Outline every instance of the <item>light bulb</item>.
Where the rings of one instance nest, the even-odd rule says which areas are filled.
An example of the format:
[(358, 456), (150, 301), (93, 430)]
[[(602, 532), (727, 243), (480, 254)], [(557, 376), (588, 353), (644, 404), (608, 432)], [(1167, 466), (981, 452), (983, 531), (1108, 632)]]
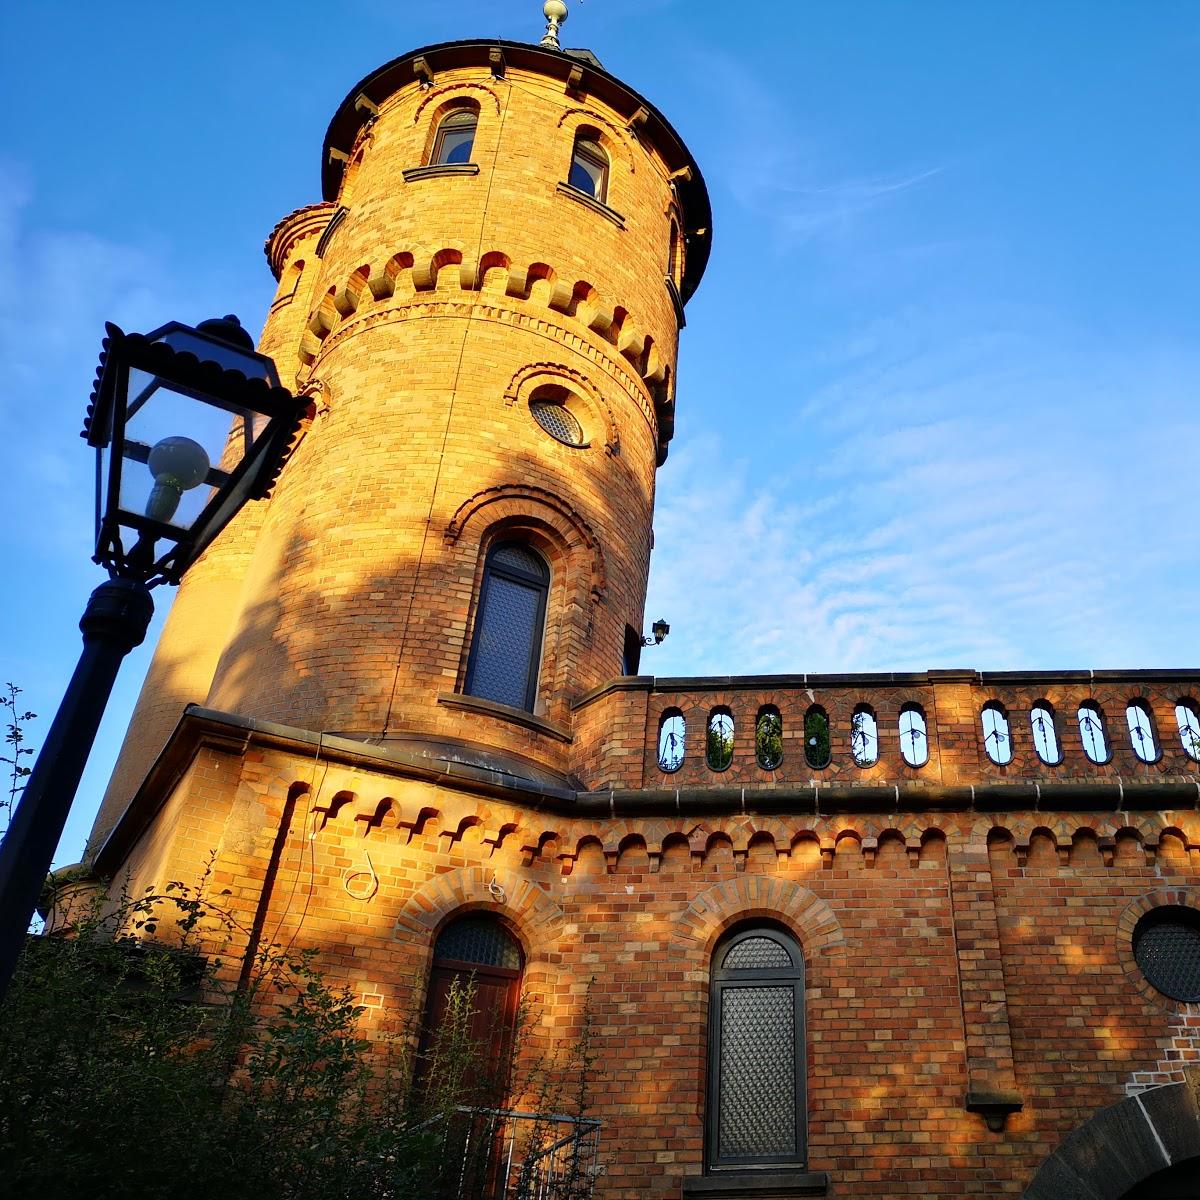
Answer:
[(200, 485), (208, 475), (210, 463), (207, 453), (200, 444), (187, 437), (173, 436), (159, 441), (149, 452), (147, 464), (155, 482), (145, 509), (146, 517), (166, 523), (174, 516), (184, 492)]

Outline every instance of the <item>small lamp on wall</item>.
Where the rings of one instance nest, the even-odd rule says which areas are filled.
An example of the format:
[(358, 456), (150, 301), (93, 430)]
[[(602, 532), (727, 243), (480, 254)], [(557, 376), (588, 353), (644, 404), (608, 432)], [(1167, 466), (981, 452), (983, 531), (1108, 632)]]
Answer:
[(665, 619), (660, 618), (653, 623), (651, 635), (642, 637), (641, 641), (642, 647), (647, 647), (661, 645), (670, 632), (670, 626)]

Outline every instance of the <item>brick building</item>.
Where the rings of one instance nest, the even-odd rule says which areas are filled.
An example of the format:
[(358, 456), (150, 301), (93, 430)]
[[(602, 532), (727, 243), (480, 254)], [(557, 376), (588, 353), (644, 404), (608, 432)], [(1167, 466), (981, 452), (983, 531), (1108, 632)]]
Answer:
[(1200, 672), (928, 673), (666, 679), (638, 674), (655, 482), (673, 432), (678, 334), (709, 255), (711, 216), (700, 170), (662, 113), (582, 51), (565, 51), (548, 42), (458, 41), (405, 54), (356, 85), (333, 117), (322, 152), (322, 200), (283, 218), (265, 245), (279, 287), (261, 340), (285, 382), (311, 398), (311, 416), (268, 502), (249, 507), (190, 572), (177, 596), (93, 833), (92, 866), (134, 888), (198, 876), (208, 855), (244, 927), (314, 948), (384, 1027), (472, 968), (499, 1009), (525, 995), (547, 1032), (570, 1034), (590, 984), (599, 1048), (594, 1115), (602, 1122), (596, 1196), (1113, 1197), (1196, 1196), (1200, 1145)]

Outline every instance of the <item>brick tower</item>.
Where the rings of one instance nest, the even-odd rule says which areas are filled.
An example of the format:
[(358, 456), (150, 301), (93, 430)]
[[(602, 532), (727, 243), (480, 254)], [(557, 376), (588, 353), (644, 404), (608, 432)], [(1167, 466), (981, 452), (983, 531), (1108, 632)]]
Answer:
[[(517, 44), (462, 42), (428, 48), (393, 61), (356, 85), (333, 118), (323, 149), (323, 201), (286, 216), (267, 239), (266, 254), (280, 285), (261, 341), (285, 380), (312, 398), (313, 417), (268, 506), (248, 514), (190, 574), (176, 601), (95, 830), (103, 840), (189, 702), (256, 719), (399, 746), (445, 738), (445, 754), (491, 748), (490, 766), (566, 779), (574, 700), (632, 665), (642, 627), (656, 472), (672, 435), (675, 365), (684, 305), (705, 270), (710, 222), (705, 185), (687, 149), (655, 107), (605, 72), (591, 54)], [(509, 566), (483, 587), (489, 550), (510, 543)], [(539, 628), (515, 630), (533, 604)]]
[(558, 47), (563, 4), (550, 0), (543, 45), (474, 40), (434, 46), (392, 61), (353, 89), (332, 120), (322, 156), (324, 200), (285, 217), (266, 242), (278, 289), (261, 343), (285, 381), (311, 398), (311, 417), (267, 502), (250, 506), (190, 572), (178, 594), (96, 826), (90, 860), (96, 875), (142, 889), (211, 872), (246, 940), (230, 949), (247, 972), (263, 937), (319, 953), (324, 968), (358, 997), (374, 1030), (395, 1029), (412, 1010), (434, 1022), (442, 987), (467, 970), (502, 1014), (527, 997), (543, 1031), (569, 1038), (589, 1003), (598, 1054), (588, 1150), (597, 1200), (816, 1196), (1148, 1200), (1200, 1194), (1200, 675), (1186, 670), (970, 671), (662, 679), (637, 674), (656, 474), (672, 434), (678, 330), (708, 258), (710, 213), (700, 171), (662, 114), (584, 53)]

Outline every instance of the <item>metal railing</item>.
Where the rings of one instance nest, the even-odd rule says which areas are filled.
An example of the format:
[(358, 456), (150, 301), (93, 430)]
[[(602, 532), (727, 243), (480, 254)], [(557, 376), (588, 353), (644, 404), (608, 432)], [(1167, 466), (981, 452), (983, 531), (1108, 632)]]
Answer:
[(447, 1168), (457, 1168), (455, 1200), (589, 1200), (603, 1168), (599, 1161), (599, 1119), (511, 1110), (461, 1106), (448, 1118), (440, 1118)]

